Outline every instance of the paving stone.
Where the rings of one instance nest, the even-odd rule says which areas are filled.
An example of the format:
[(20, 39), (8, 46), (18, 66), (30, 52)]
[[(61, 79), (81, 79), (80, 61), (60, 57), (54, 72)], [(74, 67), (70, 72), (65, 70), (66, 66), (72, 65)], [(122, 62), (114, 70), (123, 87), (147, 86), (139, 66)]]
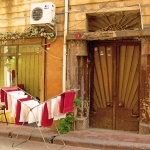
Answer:
[[(42, 134), (45, 140), (48, 144), (52, 143), (60, 145), (63, 145), (62, 138), (66, 144), (67, 145), (74, 146), (80, 148), (80, 147), (87, 148), (101, 149), (120, 150), (126, 149), (139, 150), (144, 149), (150, 150), (150, 145), (149, 147), (150, 140), (150, 136), (148, 135), (142, 135), (135, 133), (120, 131), (113, 130), (97, 129), (90, 129), (79, 131), (72, 131), (66, 134), (61, 135), (61, 138), (59, 135), (57, 131), (51, 128), (45, 128), (41, 127), (39, 128), (32, 126), (23, 126), (21, 131), (20, 132), (18, 131), (20, 130), (21, 126), (19, 125), (12, 124), (6, 125), (6, 123), (0, 123), (0, 136), (6, 138), (15, 139), (17, 134), (19, 133), (17, 140), (22, 139), (27, 139), (30, 135), (31, 135), (30, 142), (31, 141), (41, 142), (44, 143), (40, 132), (42, 132)], [(31, 132), (34, 128), (34, 132), (31, 134)]]

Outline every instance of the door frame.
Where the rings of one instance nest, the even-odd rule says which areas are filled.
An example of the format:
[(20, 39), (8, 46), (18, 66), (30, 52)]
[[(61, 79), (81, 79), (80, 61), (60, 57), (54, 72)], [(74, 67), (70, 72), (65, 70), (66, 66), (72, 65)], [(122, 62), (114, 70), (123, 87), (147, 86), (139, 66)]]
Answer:
[[(90, 85), (92, 85), (94, 77), (92, 76), (95, 74), (91, 72), (93, 71), (91, 71), (93, 67), (92, 66), (94, 65), (93, 61), (90, 60), (94, 60), (94, 51), (93, 49), (96, 44), (103, 45), (107, 43), (111, 44), (111, 46), (113, 45), (116, 50), (116, 51), (113, 55), (117, 59), (113, 59), (113, 79), (114, 79), (112, 84), (113, 88), (112, 87), (113, 91), (112, 91), (114, 96), (112, 96), (113, 108), (113, 129), (116, 129), (116, 103), (117, 99), (119, 99), (118, 95), (116, 93), (119, 87), (119, 78), (118, 80), (119, 73), (118, 69), (119, 63), (117, 63), (118, 59), (119, 59), (118, 56), (119, 51), (118, 48), (119, 50), (119, 45), (123, 44), (124, 42), (127, 45), (133, 43), (135, 45), (134, 43), (138, 43), (139, 46), (140, 44), (140, 47), (139, 52), (140, 50), (139, 58), (141, 63), (141, 42), (142, 41), (132, 40), (133, 41), (129, 40), (117, 40), (113, 41), (95, 41), (90, 42), (89, 56), (90, 64), (90, 68), (89, 66), (90, 70)], [(92, 112), (93, 102), (92, 96), (93, 90), (94, 88), (90, 86), (89, 85), (90, 89), (89, 88), (90, 92), (90, 112)], [(139, 92), (138, 93), (139, 97), (138, 102), (140, 106), (140, 84), (141, 84), (140, 80), (141, 66), (140, 68), (141, 64), (140, 62), (139, 67), (139, 89), (138, 87)], [(137, 108), (140, 109), (140, 107)], [(96, 43), (95, 45), (93, 44)]]
[[(43, 45), (42, 44), (44, 45), (45, 43), (45, 38), (44, 40), (41, 38), (34, 38), (30, 39), (24, 39), (12, 40), (8, 40), (7, 43), (3, 44), (0, 45), (3, 46), (16, 46), (17, 52), (19, 47), (21, 45)], [(41, 67), (42, 65), (41, 70), (41, 79), (40, 83), (41, 87), (40, 90), (41, 88), (40, 95), (40, 100), (41, 102), (45, 101), (45, 63), (46, 65), (45, 60), (46, 62), (45, 55), (45, 47), (43, 47), (41, 46), (42, 50), (41, 49), (42, 54), (42, 58), (40, 59), (42, 59), (41, 64), (42, 62)], [(4, 56), (7, 55), (8, 57), (8, 54), (0, 54), (0, 56)], [(15, 53), (11, 53), (12, 56)]]

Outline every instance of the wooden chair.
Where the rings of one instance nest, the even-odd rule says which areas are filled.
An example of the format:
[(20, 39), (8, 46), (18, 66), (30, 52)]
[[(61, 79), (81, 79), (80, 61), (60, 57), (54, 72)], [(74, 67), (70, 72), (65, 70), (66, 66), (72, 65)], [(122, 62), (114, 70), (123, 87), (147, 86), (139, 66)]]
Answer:
[(8, 123), (5, 110), (5, 104), (1, 103), (0, 106), (0, 112), (1, 110), (0, 114), (4, 114), (7, 125), (8, 125)]

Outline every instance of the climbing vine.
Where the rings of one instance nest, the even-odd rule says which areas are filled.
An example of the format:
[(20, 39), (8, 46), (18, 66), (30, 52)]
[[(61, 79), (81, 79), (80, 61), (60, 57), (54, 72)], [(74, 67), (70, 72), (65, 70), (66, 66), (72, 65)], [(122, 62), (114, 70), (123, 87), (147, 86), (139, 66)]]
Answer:
[(30, 27), (26, 29), (25, 28), (24, 32), (17, 32), (19, 31), (10, 32), (0, 33), (0, 40), (4, 43), (2, 44), (6, 44), (7, 42), (7, 40), (11, 40), (24, 39), (38, 37), (50, 39), (55, 36), (55, 33), (53, 32), (46, 32), (45, 28), (43, 27), (34, 27), (36, 28), (32, 27)]

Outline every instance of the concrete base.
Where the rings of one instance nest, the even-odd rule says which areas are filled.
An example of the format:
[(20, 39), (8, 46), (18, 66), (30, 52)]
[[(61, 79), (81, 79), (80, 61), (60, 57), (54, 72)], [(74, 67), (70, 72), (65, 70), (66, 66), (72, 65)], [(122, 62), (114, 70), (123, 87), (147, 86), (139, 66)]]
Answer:
[(150, 134), (150, 124), (140, 123), (139, 126), (139, 134), (148, 134), (146, 135)]
[(75, 123), (75, 130), (84, 130), (88, 128), (88, 118), (87, 117), (83, 117), (81, 118), (77, 118), (77, 121)]

